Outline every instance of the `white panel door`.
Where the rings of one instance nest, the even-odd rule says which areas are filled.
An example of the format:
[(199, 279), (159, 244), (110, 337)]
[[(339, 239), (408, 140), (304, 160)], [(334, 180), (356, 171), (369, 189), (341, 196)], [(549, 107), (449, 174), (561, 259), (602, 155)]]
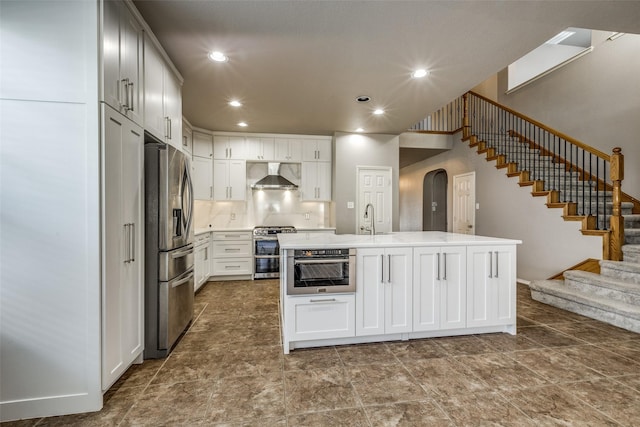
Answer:
[(468, 234), (475, 234), (475, 172), (453, 176), (453, 230), (455, 233)]
[(356, 229), (356, 233), (369, 234), (363, 229), (371, 227), (372, 223), (371, 214), (368, 218), (364, 218), (366, 205), (370, 203), (374, 206), (374, 212), (375, 228), (376, 232), (391, 232), (392, 220), (391, 216), (392, 206), (391, 168), (358, 167), (358, 207)]

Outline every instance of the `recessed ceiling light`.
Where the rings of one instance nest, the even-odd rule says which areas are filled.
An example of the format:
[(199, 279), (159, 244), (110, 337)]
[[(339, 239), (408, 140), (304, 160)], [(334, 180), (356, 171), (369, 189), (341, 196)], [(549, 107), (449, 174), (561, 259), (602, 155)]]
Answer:
[(246, 127), (249, 125), (245, 122), (239, 122), (237, 125), (241, 127)]
[(427, 70), (423, 69), (417, 69), (412, 73), (412, 77), (415, 78), (420, 78), (424, 77), (430, 73)]
[(360, 128), (358, 128), (354, 131), (360, 133), (364, 132), (364, 129), (359, 127)]
[(233, 100), (229, 102), (229, 105), (234, 107), (238, 107), (242, 106), (242, 103), (236, 100)]
[(356, 96), (356, 101), (360, 103), (365, 103), (370, 101), (371, 99), (371, 97), (366, 95), (362, 95), (357, 97)]
[(377, 115), (381, 115), (384, 114), (384, 110), (382, 109), (378, 109), (374, 110), (373, 114)]
[(215, 62), (226, 62), (228, 61), (228, 57), (222, 52), (218, 51), (210, 51), (208, 55), (209, 59)]

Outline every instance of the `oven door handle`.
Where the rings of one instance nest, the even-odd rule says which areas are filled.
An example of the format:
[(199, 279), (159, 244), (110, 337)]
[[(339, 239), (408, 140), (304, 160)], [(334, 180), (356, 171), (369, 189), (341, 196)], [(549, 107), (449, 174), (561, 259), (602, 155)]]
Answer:
[(257, 236), (253, 238), (256, 242), (261, 241), (271, 241), (278, 240), (278, 238), (274, 236), (275, 237), (261, 237), (263, 236), (257, 237)]
[(335, 264), (349, 262), (349, 258), (341, 258), (337, 259), (312, 259), (298, 260), (294, 259), (294, 263), (295, 265), (304, 264)]

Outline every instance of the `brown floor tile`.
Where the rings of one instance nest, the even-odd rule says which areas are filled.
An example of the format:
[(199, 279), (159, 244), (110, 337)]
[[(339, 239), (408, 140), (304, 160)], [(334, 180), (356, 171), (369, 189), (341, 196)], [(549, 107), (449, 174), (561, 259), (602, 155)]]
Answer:
[(602, 378), (602, 375), (564, 355), (550, 348), (525, 351), (521, 351), (510, 353), (509, 356), (520, 363), (552, 383), (562, 383), (580, 381)]
[(531, 327), (523, 328), (517, 332), (526, 338), (527, 338), (537, 343), (547, 347), (558, 347), (579, 345), (585, 343), (584, 341), (573, 338), (547, 326), (533, 326)]
[(556, 426), (620, 426), (609, 418), (571, 394), (557, 386), (546, 386), (538, 388), (531, 388), (511, 393), (505, 396), (511, 403), (535, 421), (535, 425)]
[(519, 350), (525, 350), (537, 348), (541, 348), (543, 346), (527, 338), (521, 334), (511, 335), (507, 333), (495, 333), (493, 334), (489, 334), (477, 335), (477, 338), (486, 343), (496, 351), (501, 352), (507, 352)]
[(490, 390), (501, 391), (506, 391), (543, 385), (548, 383), (545, 379), (515, 360), (508, 357), (507, 353), (494, 353), (482, 355), (466, 356), (457, 357), (456, 360), (463, 365), (471, 372), (489, 386)]
[(311, 413), (298, 415), (288, 416), (288, 427), (319, 427), (323, 426), (348, 427), (365, 427), (369, 426), (365, 413), (360, 407), (353, 409), (346, 409)]
[(561, 332), (567, 335), (586, 342), (595, 344), (610, 341), (615, 338), (608, 331), (599, 328), (594, 324), (587, 322), (574, 322), (570, 323), (551, 325), (552, 328)]
[(438, 338), (434, 340), (444, 348), (447, 353), (451, 356), (468, 355), (495, 352), (496, 350), (486, 342), (473, 335), (461, 336)]
[(477, 391), (488, 389), (488, 385), (470, 372), (461, 364), (454, 360), (454, 358), (440, 358), (434, 359), (417, 360), (412, 362), (405, 362), (404, 364), (411, 374), (423, 388), (429, 392), (428, 394), (433, 397), (442, 396), (446, 397), (471, 393)]
[(536, 425), (528, 416), (505, 400), (502, 396), (497, 393), (478, 392), (469, 394), (454, 396), (441, 400), (439, 404), (454, 422), (456, 426), (494, 426), (535, 427)]
[(607, 332), (612, 340), (636, 340), (640, 341), (640, 334), (635, 332), (620, 328), (610, 324), (603, 322), (595, 320), (590, 319), (584, 322), (591, 325), (592, 325)]
[(112, 389), (124, 389), (130, 387), (137, 387), (149, 385), (166, 361), (168, 359), (150, 359), (148, 360), (144, 360), (142, 364), (134, 364), (121, 376), (111, 388)]
[(418, 340), (414, 340), (388, 343), (386, 344), (390, 351), (401, 361), (409, 361), (445, 357), (449, 356), (447, 352), (443, 347), (439, 345), (436, 339), (420, 339)]
[(222, 378), (215, 383), (206, 415), (205, 421), (210, 424), (230, 421), (235, 422), (267, 418), (280, 418), (285, 415), (284, 392), (284, 386), (282, 377), (272, 376), (265, 377), (251, 376), (237, 377)]
[(319, 370), (297, 371), (289, 371), (284, 373), (285, 383), (285, 395), (286, 413), (290, 415), (304, 413), (358, 407), (358, 401), (353, 387), (343, 369), (344, 368), (327, 368)]
[(346, 367), (347, 373), (359, 398), (363, 405), (373, 405), (409, 401), (418, 401), (427, 400), (429, 396), (404, 367), (397, 365), (383, 365), (376, 364), (372, 365), (354, 365)]
[(399, 363), (394, 355), (384, 343), (376, 343), (372, 344), (364, 344), (340, 346), (336, 347), (339, 356), (345, 365), (357, 365), (380, 364), (395, 364)]
[(187, 424), (193, 420), (199, 420), (205, 415), (214, 384), (208, 381), (187, 382), (168, 384), (150, 385), (137, 400), (124, 418), (122, 426), (146, 425), (150, 426), (161, 425), (174, 425)]
[(612, 379), (598, 379), (598, 380), (576, 383), (566, 386), (565, 389), (584, 401), (623, 425), (637, 425), (640, 421), (640, 393), (633, 389), (625, 387), (621, 387), (620, 384)]
[(635, 375), (612, 378), (616, 381), (628, 387), (630, 387), (634, 389), (639, 392), (640, 392), (640, 373), (639, 375)]
[[(342, 367), (343, 363), (338, 355), (337, 350), (333, 347), (325, 347), (321, 348), (313, 348), (296, 350), (287, 355), (284, 356), (284, 371), (302, 370), (325, 369), (329, 368)], [(280, 352), (283, 349), (278, 348)]]
[(613, 376), (632, 375), (640, 372), (640, 365), (632, 360), (610, 351), (591, 345), (585, 345), (559, 349), (557, 351), (582, 364), (606, 376)]
[(389, 427), (413, 427), (418, 426), (441, 427), (453, 427), (454, 425), (449, 417), (436, 405), (432, 402), (402, 402), (400, 403), (376, 406), (368, 406), (364, 408), (370, 421), (372, 426), (376, 427), (380, 426)]

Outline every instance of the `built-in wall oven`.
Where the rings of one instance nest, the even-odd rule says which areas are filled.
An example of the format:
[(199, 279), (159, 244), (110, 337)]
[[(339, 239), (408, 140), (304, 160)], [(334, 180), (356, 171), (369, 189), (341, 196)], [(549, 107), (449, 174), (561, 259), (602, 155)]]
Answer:
[(254, 252), (254, 279), (275, 278), (280, 278), (280, 252), (277, 234), (282, 233), (295, 233), (296, 229), (292, 226), (259, 226), (254, 228), (253, 232)]
[(356, 285), (355, 270), (355, 259), (356, 253), (355, 249), (340, 248), (342, 249), (327, 249), (297, 250), (289, 251), (287, 257), (287, 294), (291, 295), (312, 294), (355, 292)]

